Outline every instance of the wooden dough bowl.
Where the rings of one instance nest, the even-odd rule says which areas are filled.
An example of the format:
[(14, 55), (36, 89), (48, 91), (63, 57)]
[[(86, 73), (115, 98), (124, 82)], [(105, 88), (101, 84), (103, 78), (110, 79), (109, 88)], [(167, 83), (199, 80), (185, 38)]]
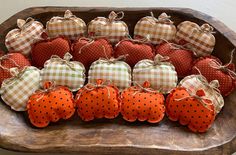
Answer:
[[(83, 122), (75, 115), (71, 120), (52, 124), (46, 128), (42, 129), (33, 128), (22, 113), (17, 113), (11, 110), (4, 103), (0, 104), (0, 146), (6, 149), (27, 152), (75, 152), (93, 154), (172, 154), (176, 155), (181, 154), (231, 154), (236, 151), (236, 90), (231, 95), (225, 98), (225, 105), (212, 127), (207, 133), (201, 134), (192, 133), (185, 127), (179, 125), (178, 123), (169, 121), (167, 118), (159, 124), (153, 124), (134, 122), (136, 123), (127, 123), (121, 117), (113, 120), (97, 120), (89, 123)], [(225, 64), (230, 58), (230, 52), (236, 45), (236, 34), (219, 21), (205, 14), (190, 9), (180, 8), (93, 8), (63, 7), (38, 7), (26, 9), (16, 14), (0, 25), (1, 42), (1, 48), (5, 50), (4, 43), (4, 38), (8, 31), (16, 27), (16, 21), (18, 18), (25, 19), (30, 16), (40, 21), (44, 24), (52, 17), (58, 15), (62, 17), (66, 9), (70, 9), (74, 14), (81, 18), (87, 23), (98, 16), (103, 16), (107, 17), (110, 11), (124, 11), (125, 15), (123, 19), (129, 26), (130, 34), (133, 34), (134, 27), (138, 20), (143, 17), (149, 15), (151, 10), (157, 16), (163, 12), (169, 14), (176, 25), (183, 21), (188, 20), (195, 22), (201, 25), (206, 22), (212, 25), (215, 29), (216, 45), (213, 54), (221, 59)], [(234, 57), (234, 64), (236, 61), (236, 57)]]

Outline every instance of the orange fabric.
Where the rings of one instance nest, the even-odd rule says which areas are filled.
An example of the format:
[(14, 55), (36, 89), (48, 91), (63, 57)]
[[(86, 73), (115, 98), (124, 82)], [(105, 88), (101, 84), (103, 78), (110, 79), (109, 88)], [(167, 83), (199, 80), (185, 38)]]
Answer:
[(30, 121), (34, 126), (42, 128), (42, 127), (46, 127), (51, 122), (56, 122), (60, 120), (58, 119), (68, 119), (74, 114), (75, 110), (75, 106), (73, 98), (73, 94), (70, 92), (68, 88), (60, 86), (59, 86), (54, 89), (50, 90), (47, 92), (43, 92), (39, 91), (32, 95), (29, 100), (28, 103), (27, 108)]
[(118, 88), (112, 85), (104, 85), (100, 86), (98, 85), (102, 84), (102, 80), (98, 80), (97, 82), (97, 86), (94, 86), (90, 84), (87, 84), (86, 86), (79, 90), (76, 96), (76, 104), (78, 108), (77, 112), (81, 119), (85, 121), (90, 121), (95, 119), (96, 118), (105, 118), (112, 119), (118, 116), (120, 111), (120, 103), (119, 92)]
[[(185, 88), (179, 87), (178, 87), (171, 92), (167, 98), (166, 103), (166, 113), (170, 120), (174, 121), (178, 121), (183, 125), (187, 125), (190, 130), (194, 132), (206, 132), (211, 126), (215, 119), (214, 105), (209, 105), (212, 102), (209, 100), (206, 102), (209, 103), (209, 104), (204, 106), (203, 103), (194, 97), (191, 97), (189, 93), (187, 92)], [(205, 94), (204, 94), (203, 90), (200, 90), (196, 95), (201, 96), (199, 97), (204, 97)], [(177, 99), (182, 99), (180, 100)]]
[[(136, 86), (132, 87), (128, 88), (122, 92), (121, 97), (122, 101), (121, 108), (121, 113), (123, 117), (126, 121), (133, 122), (137, 120), (142, 121), (147, 121), (151, 123), (156, 123), (160, 122), (163, 118), (165, 113), (164, 98), (164, 97), (161, 93), (155, 92), (148, 92), (144, 90), (139, 92), (140, 88)], [(148, 85), (144, 84), (144, 87), (149, 88), (149, 83)]]

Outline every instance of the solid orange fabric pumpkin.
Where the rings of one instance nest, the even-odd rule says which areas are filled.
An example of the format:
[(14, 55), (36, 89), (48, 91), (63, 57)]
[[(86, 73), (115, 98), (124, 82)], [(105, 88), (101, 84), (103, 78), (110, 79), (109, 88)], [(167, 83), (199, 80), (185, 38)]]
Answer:
[(46, 82), (44, 85), (44, 90), (40, 90), (36, 91), (36, 93), (31, 96), (28, 102), (27, 108), (30, 121), (34, 126), (42, 128), (42, 127), (46, 127), (51, 122), (56, 122), (60, 120), (58, 119), (68, 119), (74, 114), (75, 110), (75, 106), (73, 98), (73, 95), (67, 87), (59, 86), (53, 86), (51, 82)]
[(76, 96), (76, 104), (78, 108), (77, 112), (81, 119), (85, 121), (90, 121), (95, 119), (96, 118), (105, 118), (112, 119), (118, 116), (120, 111), (120, 104), (119, 91), (117, 87), (113, 85), (105, 85), (102, 80), (97, 80), (97, 84), (92, 84), (90, 83), (85, 86), (79, 90)]
[(144, 82), (143, 87), (138, 85), (139, 86), (135, 86), (128, 88), (122, 92), (121, 97), (122, 101), (121, 108), (121, 113), (123, 117), (126, 121), (133, 122), (137, 120), (142, 121), (147, 121), (151, 123), (156, 123), (160, 122), (163, 118), (165, 113), (164, 98), (164, 96), (160, 93), (150, 88), (150, 83), (148, 82)]
[(183, 125), (187, 125), (190, 130), (194, 132), (205, 132), (210, 128), (213, 123), (215, 119), (215, 115), (216, 115), (214, 107), (211, 100), (205, 98), (205, 93), (203, 90), (199, 90), (194, 94), (190, 94), (185, 88), (181, 87), (178, 87), (172, 91), (167, 98), (166, 103), (166, 113), (170, 120), (174, 121), (178, 121)]

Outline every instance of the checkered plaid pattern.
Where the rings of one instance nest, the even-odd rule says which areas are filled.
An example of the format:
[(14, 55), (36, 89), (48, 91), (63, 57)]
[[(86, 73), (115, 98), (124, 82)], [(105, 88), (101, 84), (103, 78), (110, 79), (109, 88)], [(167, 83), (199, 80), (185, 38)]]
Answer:
[(178, 78), (177, 79), (177, 74), (173, 65), (167, 62), (162, 62), (162, 63), (158, 65), (154, 65), (154, 62), (150, 60), (147, 59), (139, 61), (134, 67), (133, 72), (133, 80), (134, 84), (137, 83), (141, 85), (146, 81), (150, 82), (151, 86), (151, 88), (158, 90), (159, 90), (163, 93), (169, 93), (172, 89), (176, 87)]
[(129, 32), (128, 27), (125, 22), (121, 21), (109, 21), (109, 19), (102, 17), (97, 17), (88, 24), (88, 35), (91, 36), (97, 36), (106, 37), (110, 42), (114, 44), (117, 43), (121, 40), (128, 37), (129, 36)]
[(188, 48), (190, 48), (193, 52), (194, 50), (195, 55), (199, 57), (202, 56), (206, 56), (211, 54), (214, 48), (215, 44), (215, 37), (210, 33), (214, 30), (213, 29), (210, 25), (206, 24), (203, 24), (201, 27), (195, 23), (189, 21), (185, 21), (181, 23), (180, 23), (177, 28), (178, 30), (176, 34), (176, 36), (175, 41), (178, 43), (185, 42), (190, 44), (186, 44)]
[(24, 111), (26, 110), (26, 106), (29, 98), (34, 92), (40, 88), (40, 70), (37, 69), (37, 68), (30, 66), (32, 67), (27, 67), (20, 73), (18, 73), (22, 75), (21, 76), (17, 76), (3, 81), (1, 88), (1, 96), (2, 100), (14, 110), (17, 111)]
[(124, 89), (130, 86), (131, 84), (131, 70), (130, 66), (126, 63), (122, 61), (109, 62), (105, 60), (98, 60), (93, 63), (92, 64), (89, 70), (88, 77), (89, 83), (96, 83), (97, 79), (103, 79), (104, 81), (107, 80), (114, 84), (120, 89)]
[(39, 40), (40, 37), (41, 39), (41, 35), (44, 30), (43, 25), (39, 22), (35, 21), (31, 21), (27, 23), (20, 29), (18, 28), (14, 29), (7, 33), (5, 40), (5, 44), (9, 52), (10, 51), (17, 51), (27, 56), (30, 54), (31, 50), (31, 45), (32, 45)]
[(84, 66), (80, 62), (74, 61), (69, 62), (73, 68), (72, 68), (65, 63), (58, 61), (54, 61), (48, 60), (45, 64), (44, 68), (41, 71), (41, 75), (42, 81), (52, 81), (56, 83), (56, 85), (66, 86), (67, 87), (72, 91), (76, 91), (84, 85), (85, 79), (85, 70)]
[(218, 113), (224, 105), (224, 100), (222, 96), (213, 89), (205, 85), (200, 79), (202, 78), (206, 79), (203, 76), (199, 75), (189, 75), (191, 76), (187, 76), (183, 79), (182, 79), (178, 85), (179, 86), (186, 88), (191, 93), (195, 94), (198, 90), (203, 89), (205, 93), (206, 98), (210, 99), (213, 103), (215, 107), (216, 112)]
[(160, 20), (155, 18), (156, 17), (148, 16), (140, 19), (135, 26), (134, 33), (134, 38), (149, 38), (153, 44), (158, 44), (162, 42), (163, 41), (162, 39), (169, 41), (170, 40), (174, 40), (175, 35), (176, 33), (176, 29), (175, 25), (171, 22), (160, 22)]
[(51, 20), (47, 22), (46, 27), (47, 32), (50, 38), (51, 36), (52, 38), (60, 36), (60, 35), (65, 36), (72, 40), (74, 40), (80, 37), (85, 36), (87, 29), (86, 23), (81, 19), (75, 16), (68, 10), (65, 13), (64, 17), (54, 17), (50, 19)]

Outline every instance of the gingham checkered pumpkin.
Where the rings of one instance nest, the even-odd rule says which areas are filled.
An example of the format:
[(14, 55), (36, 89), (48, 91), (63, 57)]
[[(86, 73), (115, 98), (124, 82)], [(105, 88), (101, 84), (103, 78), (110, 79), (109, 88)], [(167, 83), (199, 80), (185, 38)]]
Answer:
[[(102, 17), (98, 17), (92, 20), (88, 25), (88, 34), (90, 37), (94, 36), (101, 37), (105, 37), (114, 44), (125, 38), (129, 36), (129, 32), (128, 27), (125, 22), (121, 21), (119, 21), (123, 18), (124, 14), (123, 12), (115, 13), (113, 10), (109, 15), (109, 17), (108, 18)], [(119, 14), (123, 14), (122, 15), (119, 19), (118, 16)]]
[(224, 100), (222, 96), (219, 92), (218, 87), (219, 87), (219, 83), (218, 80), (214, 80), (209, 83), (205, 77), (201, 75), (189, 75), (191, 76), (187, 76), (183, 79), (182, 79), (178, 85), (178, 86), (183, 87), (187, 89), (189, 93), (195, 94), (198, 90), (202, 89), (205, 93), (205, 97), (212, 101), (216, 113), (219, 113), (221, 109), (224, 105)]
[(203, 24), (200, 28), (200, 26), (193, 22), (188, 21), (184, 21), (177, 26), (177, 31), (175, 41), (180, 44), (184, 44), (194, 52), (197, 57), (206, 56), (211, 54), (214, 48), (215, 44), (215, 38), (213, 34), (212, 36), (213, 27), (212, 27), (208, 24)]
[(68, 11), (65, 11), (64, 17), (59, 17), (57, 16), (52, 18), (47, 22), (46, 27), (47, 32), (50, 38), (51, 37), (57, 37), (61, 35), (65, 36), (72, 40), (75, 40), (76, 38), (84, 36), (87, 30), (87, 27), (85, 22), (81, 19), (72, 14), (70, 10), (66, 10)]
[(177, 77), (177, 73), (175, 70), (175, 68), (171, 63), (167, 62), (166, 61), (170, 58), (166, 57), (162, 57), (161, 55), (157, 54), (154, 59), (154, 61), (146, 59), (144, 60), (139, 61), (134, 67), (133, 72), (133, 80), (134, 84), (137, 83), (140, 85), (146, 81), (149, 81), (151, 85), (151, 88), (158, 90), (159, 90), (163, 93), (169, 93), (175, 86), (176, 88), (178, 78)]
[(66, 86), (67, 87), (72, 91), (76, 91), (83, 86), (83, 85), (85, 81), (85, 70), (84, 65), (77, 61), (71, 61), (69, 60), (73, 57), (68, 53), (66, 53), (63, 59), (55, 55), (51, 57), (52, 58), (45, 62), (44, 67), (41, 71), (41, 75), (42, 81), (51, 81), (55, 82), (56, 85)]
[(149, 38), (153, 44), (158, 44), (162, 42), (162, 40), (169, 40), (167, 41), (174, 40), (174, 39), (176, 32), (176, 28), (172, 21), (170, 19), (170, 15), (169, 17), (166, 13), (162, 13), (157, 20), (153, 15), (151, 16), (147, 16), (140, 19), (135, 26), (134, 31), (134, 38)]
[(26, 109), (27, 102), (29, 98), (36, 90), (40, 88), (40, 70), (35, 67), (29, 66), (31, 67), (25, 67), (23, 70), (19, 71), (18, 68), (11, 68), (10, 70), (13, 77), (9, 79), (4, 80), (1, 87), (0, 92), (2, 100), (14, 110), (17, 111), (25, 111)]
[(40, 22), (36, 21), (35, 22), (33, 18), (29, 18), (25, 20), (19, 19), (17, 20), (17, 24), (18, 28), (16, 28), (10, 31), (6, 36), (5, 40), (5, 44), (8, 50), (11, 51), (15, 51), (20, 52), (25, 55), (27, 56), (30, 54), (31, 50), (31, 45), (32, 45), (39, 40), (40, 40), (42, 32), (44, 31), (44, 27), (43, 26)]
[(121, 57), (120, 57), (116, 59), (112, 58), (108, 60), (102, 58), (96, 61), (91, 65), (89, 70), (88, 77), (89, 83), (96, 83), (96, 80), (99, 79), (107, 80), (114, 84), (115, 85), (120, 89), (124, 89), (130, 86), (131, 84), (131, 70), (130, 66), (126, 63), (122, 61), (118, 61), (123, 58)]

